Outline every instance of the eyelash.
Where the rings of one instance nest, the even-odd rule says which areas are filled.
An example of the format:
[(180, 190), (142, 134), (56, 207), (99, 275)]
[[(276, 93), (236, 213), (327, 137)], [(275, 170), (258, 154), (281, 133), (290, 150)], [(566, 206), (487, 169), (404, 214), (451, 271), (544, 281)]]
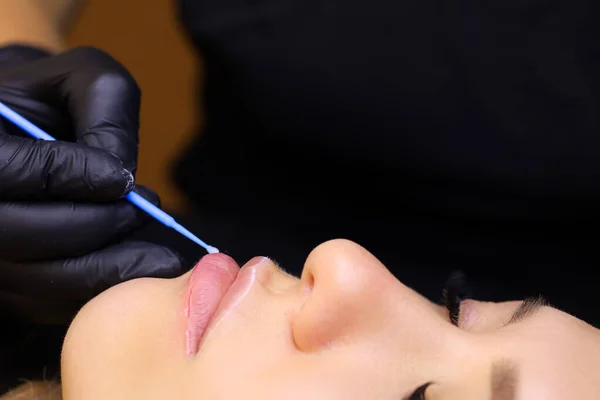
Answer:
[(457, 327), (460, 315), (460, 305), (462, 301), (468, 298), (472, 298), (464, 273), (460, 271), (456, 271), (451, 273), (445, 284), (442, 294), (445, 305), (449, 312), (449, 316), (450, 322)]

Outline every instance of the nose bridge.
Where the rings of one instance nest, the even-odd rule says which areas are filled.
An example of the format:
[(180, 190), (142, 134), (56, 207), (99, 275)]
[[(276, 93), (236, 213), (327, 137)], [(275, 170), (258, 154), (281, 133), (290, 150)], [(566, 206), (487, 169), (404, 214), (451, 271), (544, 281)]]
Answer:
[(368, 334), (370, 330), (375, 332), (381, 330), (383, 325), (393, 311), (389, 306), (393, 287), (399, 284), (377, 259), (360, 246), (346, 240), (338, 240), (325, 243), (314, 250), (307, 260), (302, 278), (304, 284), (311, 287), (311, 292), (294, 320), (294, 336), (297, 346), (306, 351), (314, 351), (353, 335)]

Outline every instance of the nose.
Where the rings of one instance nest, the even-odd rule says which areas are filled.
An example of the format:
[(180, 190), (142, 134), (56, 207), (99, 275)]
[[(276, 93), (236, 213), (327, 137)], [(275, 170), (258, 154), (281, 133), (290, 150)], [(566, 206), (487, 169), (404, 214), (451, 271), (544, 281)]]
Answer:
[[(418, 295), (402, 285), (373, 255), (359, 245), (347, 240), (333, 240), (320, 245), (314, 249), (306, 260), (301, 280), (303, 285), (308, 289), (309, 293), (305, 301), (293, 320), (292, 325), (294, 340), (298, 348), (307, 352), (314, 352), (324, 347), (331, 346), (334, 342), (349, 339), (353, 336), (366, 335), (383, 330), (382, 326), (392, 318), (392, 313), (397, 313), (402, 302), (413, 303)], [(399, 290), (406, 295), (399, 296)]]

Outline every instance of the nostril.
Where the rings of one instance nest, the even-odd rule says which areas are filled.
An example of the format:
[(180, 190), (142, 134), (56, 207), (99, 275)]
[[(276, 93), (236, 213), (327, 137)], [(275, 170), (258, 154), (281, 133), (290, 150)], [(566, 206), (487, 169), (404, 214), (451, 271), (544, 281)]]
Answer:
[(301, 278), (300, 276), (301, 287), (303, 291), (308, 292), (312, 291), (315, 285), (316, 275), (315, 265), (305, 265), (302, 272)]
[(328, 347), (337, 342), (344, 342), (350, 337), (363, 335), (373, 330), (379, 330), (379, 320), (388, 318), (389, 291), (395, 286), (395, 281), (387, 269), (368, 251), (356, 244), (346, 240), (335, 240), (324, 243), (311, 252), (305, 263), (301, 281), (302, 287), (306, 296), (301, 302), (298, 313), (294, 316), (292, 326), (295, 346), (303, 352), (312, 353)]
[(313, 287), (314, 289), (315, 279), (313, 274), (310, 274), (308, 278), (306, 279), (305, 286), (306, 287), (308, 291), (312, 291)]

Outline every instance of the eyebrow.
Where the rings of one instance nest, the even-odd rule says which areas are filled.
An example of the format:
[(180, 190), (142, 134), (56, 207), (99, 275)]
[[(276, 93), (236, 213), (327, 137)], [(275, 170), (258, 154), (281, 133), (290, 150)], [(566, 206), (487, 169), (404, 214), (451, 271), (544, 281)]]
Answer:
[(540, 309), (549, 305), (548, 301), (542, 296), (537, 296), (539, 297), (525, 299), (515, 310), (511, 315), (508, 321), (503, 325), (505, 326), (519, 322), (532, 317), (537, 313)]
[(515, 364), (507, 361), (501, 361), (499, 362), (495, 362), (492, 367), (491, 382), (491, 400), (516, 400), (516, 391), (519, 375)]

